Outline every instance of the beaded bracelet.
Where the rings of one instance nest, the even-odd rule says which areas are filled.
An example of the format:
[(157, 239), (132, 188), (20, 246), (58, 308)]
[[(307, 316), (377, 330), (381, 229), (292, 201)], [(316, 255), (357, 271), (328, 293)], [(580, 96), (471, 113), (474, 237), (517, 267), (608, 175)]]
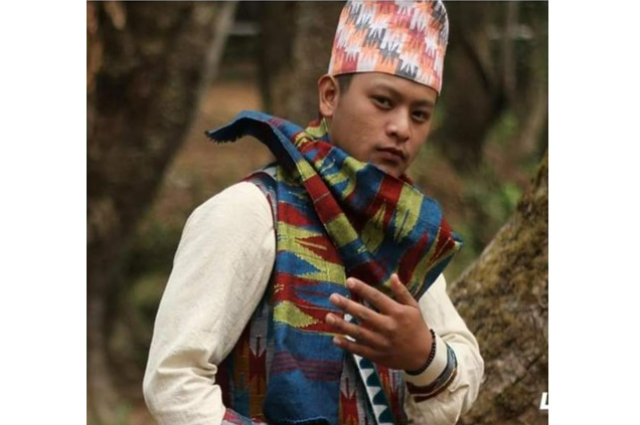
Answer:
[(432, 336), (432, 340), (431, 351), (428, 358), (426, 362), (420, 369), (413, 371), (405, 371), (410, 375), (418, 375), (424, 372), (430, 365), (434, 359), (435, 358), (436, 350), (436, 335), (432, 328), (430, 331)]

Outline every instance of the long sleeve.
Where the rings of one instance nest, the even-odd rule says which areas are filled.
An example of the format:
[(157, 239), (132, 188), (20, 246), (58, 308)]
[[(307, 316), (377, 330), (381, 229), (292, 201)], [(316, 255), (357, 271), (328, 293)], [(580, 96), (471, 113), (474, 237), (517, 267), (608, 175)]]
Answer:
[[(476, 340), (458, 313), (447, 294), (445, 277), (441, 275), (430, 289), (418, 302), (426, 323), (436, 332), (436, 356), (428, 368), (418, 376), (405, 373), (405, 380), (409, 386), (428, 388), (440, 377), (447, 374), (446, 368), (451, 366), (452, 360), (457, 363), (455, 372), (443, 388), (427, 398), (406, 391), (405, 407), (410, 423), (436, 425), (455, 424), (463, 413), (467, 412), (477, 397), (484, 371), (484, 363)], [(456, 360), (451, 359), (449, 348)]]
[[(244, 418), (237, 417), (223, 405), (220, 387), (215, 384), (217, 366), (232, 349), (265, 291), (275, 259), (275, 232), (270, 206), (263, 193), (251, 183), (238, 183), (214, 197), (195, 210), (187, 222), (175, 257), (173, 269), (158, 311), (143, 387), (147, 405), (160, 425), (214, 425), (243, 422)], [(447, 365), (446, 344), (454, 351), (457, 361), (457, 372), (444, 391), (424, 401), (406, 391), (405, 408), (410, 423), (435, 425), (455, 423), (461, 414), (468, 409), (476, 398), (484, 367), (476, 341), (446, 294), (446, 284), (442, 275), (419, 301), (423, 317), (437, 335), (438, 348), (436, 357), (426, 371), (416, 376), (405, 375), (406, 384), (425, 385), (437, 378)], [(228, 422), (223, 422), (226, 413)]]
[(263, 193), (252, 184), (247, 182), (234, 185), (209, 200), (196, 209), (187, 221), (174, 260), (173, 268), (158, 310), (143, 386), (144, 397), (150, 410), (160, 425), (219, 425), (225, 414), (220, 387), (215, 384), (217, 366), (232, 349), (265, 291), (275, 259), (275, 239), (270, 207)]

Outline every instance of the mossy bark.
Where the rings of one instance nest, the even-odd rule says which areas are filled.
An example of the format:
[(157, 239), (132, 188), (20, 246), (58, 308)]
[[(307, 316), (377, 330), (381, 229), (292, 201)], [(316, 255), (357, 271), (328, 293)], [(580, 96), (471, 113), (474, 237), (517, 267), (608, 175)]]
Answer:
[(468, 414), (461, 419), (461, 424), (519, 424), (536, 425), (548, 423), (548, 411), (539, 409), (542, 393), (548, 391), (548, 155), (543, 161), (527, 192), (523, 196), (512, 219), (503, 227), (477, 260), (450, 289), (452, 298), (459, 311), (477, 337), (485, 363), (485, 377), (477, 402)]

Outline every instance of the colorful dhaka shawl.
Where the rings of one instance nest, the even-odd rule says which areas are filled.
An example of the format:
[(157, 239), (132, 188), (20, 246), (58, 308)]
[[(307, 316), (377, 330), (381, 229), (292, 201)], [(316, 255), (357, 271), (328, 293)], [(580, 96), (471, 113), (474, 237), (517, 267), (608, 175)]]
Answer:
[(284, 120), (257, 112), (243, 111), (229, 124), (206, 134), (216, 142), (230, 142), (246, 135), (254, 136), (269, 148), (279, 162), (276, 170), (277, 224), (276, 259), (273, 280), (273, 356), (269, 365), (263, 414), (271, 424), (338, 424), (338, 408), (344, 351), (332, 344), (333, 332), (324, 320), (327, 312), (342, 315), (329, 301), (329, 294), (336, 293), (351, 298), (345, 279), (352, 276), (370, 284), (391, 296), (390, 277), (395, 272), (414, 297), (418, 300), (440, 274), (461, 245), (461, 241), (450, 229), (437, 202), (423, 195), (406, 179), (398, 179), (369, 164), (362, 163), (330, 143), (324, 121), (313, 122), (306, 130)]

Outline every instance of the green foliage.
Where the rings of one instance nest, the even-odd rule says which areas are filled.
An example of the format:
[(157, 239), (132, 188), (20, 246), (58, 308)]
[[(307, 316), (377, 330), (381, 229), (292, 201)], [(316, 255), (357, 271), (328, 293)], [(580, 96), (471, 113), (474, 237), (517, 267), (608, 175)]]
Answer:
[(469, 227), (475, 235), (476, 248), (484, 247), (492, 238), (513, 212), (522, 191), (514, 184), (510, 182), (501, 182), (489, 167), (483, 167), (480, 178), (476, 180), (469, 181), (465, 188), (463, 196), (465, 201), (469, 207), (473, 219), (468, 222)]
[(129, 417), (133, 409), (130, 404), (125, 402), (118, 405), (116, 409), (114, 417), (115, 417), (115, 421), (112, 425), (129, 425), (130, 423)]
[(521, 126), (516, 114), (509, 109), (498, 120), (487, 135), (485, 154), (476, 170), (467, 174), (460, 173), (439, 146), (433, 143), (428, 143), (422, 148), (416, 161), (410, 171), (410, 175), (423, 190), (441, 204), (445, 217), (464, 242), (463, 247), (445, 271), (445, 276), (449, 282), (454, 281), (480, 254), (513, 213), (530, 176), (540, 159), (527, 157), (516, 163), (510, 158), (515, 138)]
[(491, 168), (484, 166), (481, 171), (480, 175), (465, 181), (462, 197), (462, 201), (465, 206), (463, 216), (454, 216), (451, 221), (452, 226), (460, 235), (465, 242), (462, 250), (445, 275), (449, 281), (455, 280), (480, 254), (485, 247), (489, 243), (515, 210), (516, 205), (521, 196), (522, 190), (512, 182), (506, 181), (501, 181)]
[(133, 243), (126, 255), (124, 262), (126, 266), (122, 280), (118, 304), (121, 312), (115, 325), (111, 341), (113, 350), (118, 353), (122, 360), (127, 359), (130, 364), (135, 364), (138, 370), (144, 370), (157, 309), (171, 270), (174, 257), (185, 220), (182, 216), (167, 220), (151, 212), (144, 219), (139, 227)]
[(133, 244), (127, 255), (127, 262), (128, 275), (133, 278), (138, 278), (147, 274), (169, 274), (172, 264), (172, 259), (178, 244), (182, 230), (183, 220), (172, 220), (168, 222), (159, 217), (150, 215), (142, 222)]
[(514, 110), (506, 110), (500, 117), (500, 118), (487, 134), (486, 139), (486, 144), (490, 146), (494, 145), (498, 148), (503, 149), (514, 139), (512, 139), (517, 133), (521, 124)]

